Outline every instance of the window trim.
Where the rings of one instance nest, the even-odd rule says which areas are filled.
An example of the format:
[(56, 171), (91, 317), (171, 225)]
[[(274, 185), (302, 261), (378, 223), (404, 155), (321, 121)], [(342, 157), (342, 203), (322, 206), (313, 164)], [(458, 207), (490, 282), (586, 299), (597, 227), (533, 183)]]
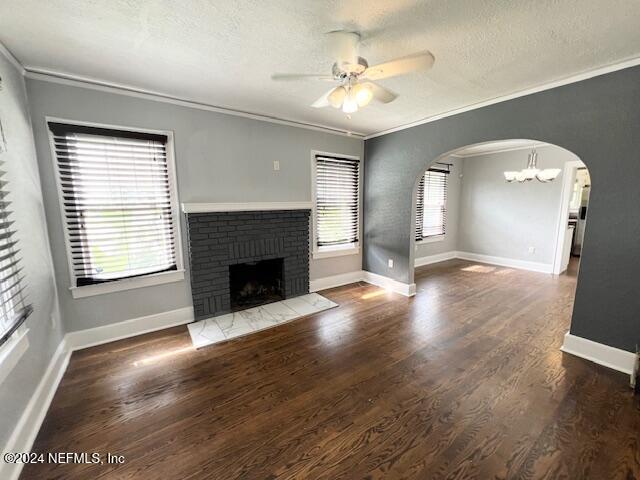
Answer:
[(357, 238), (361, 239), (362, 207), (362, 195), (363, 163), (360, 156), (350, 155), (318, 150), (311, 150), (310, 154), (311, 174), (312, 215), (312, 221), (310, 227), (311, 234), (310, 241), (312, 244), (312, 255), (313, 259), (320, 259), (351, 255), (355, 255), (360, 253), (360, 240), (349, 244), (318, 247), (315, 234), (317, 227), (317, 197), (316, 193), (317, 189), (316, 170), (316, 155), (323, 155), (337, 157), (359, 161), (358, 196), (357, 225)]
[(29, 340), (28, 336), (29, 330), (24, 323), (17, 328), (4, 344), (0, 345), (0, 386), (18, 364), (20, 360), (29, 347)]
[[(433, 243), (445, 240), (447, 235), (447, 218), (445, 214), (444, 229), (444, 233), (425, 236), (419, 240), (415, 239), (416, 235), (415, 229), (415, 225), (416, 221), (414, 215), (412, 236), (414, 239), (416, 245), (419, 245)], [(448, 204), (449, 198), (448, 191), (449, 187), (448, 176), (445, 185), (445, 195), (444, 208), (446, 213), (448, 210)], [(416, 191), (416, 195), (413, 201), (413, 208), (416, 212), (417, 216), (417, 189)], [(422, 175), (423, 176), (429, 171), (429, 167)], [(453, 173), (450, 171), (447, 175), (451, 175)], [(419, 186), (420, 181), (419, 179), (418, 184)]]
[(433, 235), (425, 237), (424, 237), (420, 240), (416, 240), (416, 244), (420, 245), (423, 244), (435, 243), (437, 242), (444, 241), (446, 237), (446, 230), (444, 234)]
[[(69, 290), (74, 298), (80, 298), (175, 282), (184, 280), (185, 275), (182, 241), (180, 209), (180, 204), (178, 194), (173, 131), (142, 128), (118, 125), (89, 122), (50, 116), (45, 116), (45, 127), (48, 135), (51, 160), (53, 164), (58, 200), (59, 213), (62, 224), (70, 283)], [(167, 137), (166, 151), (167, 157), (168, 175), (172, 217), (176, 245), (176, 270), (120, 279), (108, 282), (76, 287), (76, 278), (74, 274), (69, 233), (66, 227), (60, 175), (55, 150), (53, 134), (49, 128), (50, 122), (127, 131), (137, 133), (147, 133), (163, 135)]]

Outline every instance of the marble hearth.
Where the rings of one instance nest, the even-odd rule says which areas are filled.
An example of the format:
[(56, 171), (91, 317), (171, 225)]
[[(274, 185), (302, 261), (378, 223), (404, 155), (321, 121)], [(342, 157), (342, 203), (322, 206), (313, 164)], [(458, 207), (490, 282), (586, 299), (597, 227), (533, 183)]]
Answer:
[(276, 326), (299, 318), (338, 306), (337, 304), (316, 293), (309, 294), (232, 313), (196, 322), (188, 325), (189, 332), (194, 346), (198, 348), (232, 339)]

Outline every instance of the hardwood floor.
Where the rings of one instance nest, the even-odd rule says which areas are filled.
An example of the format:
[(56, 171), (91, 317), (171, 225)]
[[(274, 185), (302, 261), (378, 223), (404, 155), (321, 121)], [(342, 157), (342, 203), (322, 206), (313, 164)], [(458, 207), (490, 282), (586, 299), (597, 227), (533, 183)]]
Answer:
[(640, 479), (640, 406), (623, 375), (558, 351), (569, 324), (575, 286), (575, 275), (553, 276), (454, 260), (416, 270), (417, 295), (411, 300), (362, 283), (321, 292), (341, 307), (246, 337), (194, 351), (184, 326), (75, 352), (34, 446), (36, 452), (94, 452), (124, 455), (123, 465), (30, 465), (24, 469), (22, 479), (374, 479)]

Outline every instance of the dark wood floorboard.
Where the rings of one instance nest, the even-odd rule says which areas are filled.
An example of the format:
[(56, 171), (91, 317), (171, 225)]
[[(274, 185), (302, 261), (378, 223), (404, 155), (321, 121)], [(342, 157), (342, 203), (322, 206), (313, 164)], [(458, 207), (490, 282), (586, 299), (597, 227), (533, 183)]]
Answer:
[(633, 396), (624, 375), (558, 351), (570, 323), (576, 280), (575, 261), (567, 275), (553, 276), (456, 260), (420, 268), (416, 271), (417, 295), (411, 300), (363, 283), (324, 291), (339, 307), (258, 333), (196, 351), (192, 349), (186, 327), (178, 327), (75, 352), (34, 445), (35, 452), (93, 452), (125, 455), (124, 465), (29, 465), (23, 470), (22, 479), (429, 479), (640, 479), (640, 403)]

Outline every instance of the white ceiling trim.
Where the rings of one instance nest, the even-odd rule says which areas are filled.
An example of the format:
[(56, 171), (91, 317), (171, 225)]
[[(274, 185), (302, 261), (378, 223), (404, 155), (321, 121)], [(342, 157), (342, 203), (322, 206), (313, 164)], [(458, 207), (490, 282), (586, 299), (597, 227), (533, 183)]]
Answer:
[(365, 133), (349, 131), (325, 125), (302, 122), (264, 114), (232, 109), (186, 99), (174, 97), (158, 92), (121, 84), (113, 83), (96, 79), (78, 76), (29, 66), (24, 66), (24, 74), (27, 78), (80, 87), (101, 91), (120, 94), (192, 108), (204, 110), (278, 124), (318, 131), (338, 135), (364, 139)]
[(633, 58), (571, 76), (524, 90), (517, 91), (507, 95), (497, 97), (439, 114), (424, 118), (424, 119), (398, 126), (365, 136), (365, 140), (370, 139), (435, 121), (451, 116), (521, 97), (577, 82), (609, 73), (640, 65), (640, 57), (633, 57)]
[(25, 73), (25, 69), (23, 65), (1, 41), (0, 44), (0, 54), (4, 55), (7, 60), (14, 65), (23, 76)]
[(502, 148), (498, 147), (488, 150), (475, 153), (453, 153), (449, 155), (457, 158), (468, 158), (487, 155), (522, 150), (529, 150), (535, 148), (540, 148), (550, 146), (550, 144), (542, 142), (534, 142), (532, 141), (530, 145), (526, 145), (511, 147), (506, 147)]

